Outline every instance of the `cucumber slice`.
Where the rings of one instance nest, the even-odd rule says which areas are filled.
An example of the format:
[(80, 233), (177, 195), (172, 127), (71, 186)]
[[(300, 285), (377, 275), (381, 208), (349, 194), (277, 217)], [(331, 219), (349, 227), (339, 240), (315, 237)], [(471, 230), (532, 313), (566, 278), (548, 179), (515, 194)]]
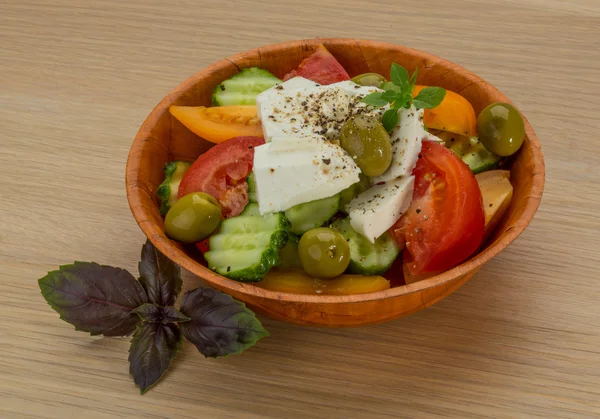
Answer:
[(185, 173), (190, 167), (191, 163), (183, 161), (174, 161), (165, 165), (164, 169), (165, 177), (164, 181), (160, 184), (157, 190), (157, 194), (161, 201), (160, 212), (164, 217), (171, 207), (178, 199), (178, 191), (179, 185)]
[(291, 224), (290, 231), (295, 234), (300, 235), (313, 228), (319, 227), (323, 225), (335, 215), (339, 211), (340, 194), (334, 196), (297, 205), (285, 211), (285, 215)]
[(344, 190), (340, 192), (340, 211), (347, 213), (346, 209), (346, 205), (350, 203), (353, 199), (365, 191), (371, 186), (369, 178), (361, 172), (359, 175), (359, 182), (355, 183)]
[(480, 173), (484, 171), (496, 168), (501, 159), (501, 157), (494, 154), (487, 150), (480, 142), (477, 137), (470, 137), (453, 135), (446, 143), (447, 148), (448, 147), (467, 164), (474, 174)]
[(239, 73), (233, 76), (229, 79), (216, 86), (212, 97), (213, 105), (218, 106), (253, 105), (256, 103), (256, 98), (259, 94), (281, 82), (282, 81), (266, 70), (254, 67), (244, 69)]
[(254, 233), (268, 230), (287, 229), (289, 224), (282, 212), (265, 216), (239, 216), (228, 219), (222, 222), (219, 231), (220, 233), (233, 234), (239, 234)]
[(254, 203), (258, 202), (257, 199), (257, 195), (255, 177), (253, 172), (251, 172), (247, 178), (249, 202)]
[(254, 215), (248, 215), (257, 204), (249, 204), (250, 208), (247, 207), (244, 211), (248, 210), (247, 214), (227, 219), (222, 222), (218, 233), (209, 238), (210, 251), (203, 253), (210, 269), (226, 277), (240, 281), (260, 281), (267, 273), (269, 269), (280, 264), (279, 251), (287, 242), (289, 224), (282, 212), (266, 216)]
[(350, 273), (366, 275), (381, 275), (388, 271), (396, 258), (400, 254), (400, 249), (393, 237), (387, 232), (377, 239), (374, 245), (353, 229), (348, 218), (336, 220), (332, 225), (348, 242), (350, 250), (350, 262), (346, 272)]
[(244, 209), (240, 215), (241, 216), (256, 216), (260, 215), (259, 208), (258, 204), (256, 203), (251, 202), (247, 204), (247, 205)]

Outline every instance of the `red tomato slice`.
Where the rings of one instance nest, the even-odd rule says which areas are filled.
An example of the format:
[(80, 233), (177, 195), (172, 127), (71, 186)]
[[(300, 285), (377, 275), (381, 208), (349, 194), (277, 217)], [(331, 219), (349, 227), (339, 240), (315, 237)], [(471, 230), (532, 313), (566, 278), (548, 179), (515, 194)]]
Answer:
[(350, 79), (349, 75), (342, 66), (330, 52), (322, 44), (317, 47), (315, 52), (301, 62), (297, 70), (294, 70), (284, 76), (283, 80), (285, 81), (294, 77), (299, 76), (306, 78), (322, 85), (326, 85)]
[(415, 187), (410, 207), (392, 228), (397, 241), (406, 247), (404, 254), (405, 269), (412, 275), (418, 275), (429, 272), (444, 271), (462, 262), (477, 250), (483, 240), (484, 224), (484, 215), (481, 192), (474, 176), (466, 164), (452, 152), (439, 143), (431, 141), (423, 141), (421, 153), (413, 173), (415, 177)]
[(179, 198), (193, 192), (205, 192), (215, 197), (221, 206), (223, 217), (227, 218), (239, 215), (248, 203), (248, 189), (246, 179), (252, 169), (254, 152), (254, 147), (265, 143), (262, 137), (235, 137), (214, 146), (196, 160), (185, 174), (180, 184), (178, 192)]
[(195, 244), (198, 250), (203, 254), (209, 251), (210, 249), (210, 245), (209, 243), (210, 237), (209, 237)]

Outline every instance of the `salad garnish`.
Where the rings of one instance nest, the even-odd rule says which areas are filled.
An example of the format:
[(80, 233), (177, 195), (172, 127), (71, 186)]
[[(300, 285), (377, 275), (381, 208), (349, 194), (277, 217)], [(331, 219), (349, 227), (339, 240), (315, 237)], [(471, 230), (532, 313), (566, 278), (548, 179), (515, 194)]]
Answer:
[(425, 87), (413, 99), (413, 92), (416, 82), (418, 74), (418, 67), (410, 77), (407, 70), (397, 63), (393, 63), (391, 67), (390, 74), (391, 81), (382, 84), (381, 88), (384, 92), (374, 92), (364, 97), (361, 101), (376, 107), (380, 107), (390, 104), (391, 108), (384, 113), (382, 119), (382, 123), (387, 131), (391, 131), (398, 123), (398, 111), (403, 108), (408, 110), (412, 104), (418, 109), (430, 109), (438, 106), (443, 100), (447, 91), (440, 87)]
[(148, 240), (142, 248), (141, 260), (138, 267), (140, 276), (139, 280), (125, 270), (92, 262), (77, 262), (63, 266), (38, 280), (43, 296), (51, 307), (60, 314), (61, 319), (75, 326), (76, 330), (104, 336), (127, 336), (133, 334), (129, 352), (130, 372), (142, 395), (163, 376), (181, 347), (183, 336), (192, 343), (206, 357), (220, 357), (240, 353), (252, 346), (260, 339), (269, 335), (253, 312), (242, 303), (219, 291), (200, 287), (184, 294), (179, 309), (174, 306), (182, 287), (180, 268), (156, 249)]

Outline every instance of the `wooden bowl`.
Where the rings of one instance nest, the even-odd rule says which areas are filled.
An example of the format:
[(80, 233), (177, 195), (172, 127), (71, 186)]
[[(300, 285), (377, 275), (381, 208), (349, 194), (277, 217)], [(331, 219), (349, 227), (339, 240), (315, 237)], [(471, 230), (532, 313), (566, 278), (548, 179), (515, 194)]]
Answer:
[(163, 165), (172, 160), (194, 160), (212, 145), (192, 133), (169, 114), (169, 105), (210, 105), (212, 91), (216, 85), (246, 67), (263, 67), (281, 78), (312, 52), (317, 44), (323, 43), (346, 69), (351, 77), (361, 73), (374, 72), (388, 76), (391, 62), (401, 63), (411, 73), (419, 67), (419, 84), (441, 86), (464, 96), (471, 102), (477, 113), (492, 102), (509, 101), (501, 92), (477, 76), (455, 64), (421, 51), (380, 42), (335, 38), (286, 42), (255, 49), (226, 58), (202, 70), (185, 81), (165, 97), (150, 114), (141, 127), (132, 145), (126, 166), (126, 184), (128, 200), (135, 219), (145, 234), (158, 249), (177, 264), (201, 278), (213, 287), (223, 291), (244, 302), (254, 310), (273, 318), (299, 324), (323, 326), (352, 326), (379, 323), (412, 313), (436, 303), (462, 285), (485, 263), (509, 245), (523, 231), (533, 218), (542, 196), (545, 175), (543, 158), (539, 142), (531, 126), (525, 118), (526, 140), (512, 163), (511, 178), (514, 189), (513, 201), (506, 215), (481, 251), (459, 266), (426, 280), (373, 293), (344, 296), (303, 295), (270, 291), (253, 285), (236, 282), (214, 273), (192, 256), (193, 252), (166, 237), (155, 191), (163, 179)]

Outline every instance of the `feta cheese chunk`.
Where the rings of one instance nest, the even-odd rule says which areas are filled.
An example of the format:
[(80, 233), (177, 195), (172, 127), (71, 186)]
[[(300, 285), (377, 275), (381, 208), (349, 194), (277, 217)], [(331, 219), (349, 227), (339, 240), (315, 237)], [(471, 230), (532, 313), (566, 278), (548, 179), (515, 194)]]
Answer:
[(327, 141), (322, 137), (301, 138), (288, 136), (274, 138), (272, 142), (256, 147), (254, 157), (254, 165), (253, 169), (255, 178), (259, 208), (261, 214), (283, 211), (295, 205), (332, 196), (340, 192), (358, 181), (360, 170), (351, 157), (340, 147)]
[(390, 137), (391, 138), (393, 155), (391, 164), (387, 171), (380, 176), (372, 179), (373, 183), (386, 182), (402, 176), (406, 176), (411, 174), (416, 164), (421, 148), (422, 140), (431, 136), (425, 129), (423, 123), (423, 109), (417, 110), (413, 105), (408, 109), (401, 109), (399, 112), (399, 123), (393, 131)]
[(323, 135), (329, 138), (334, 137), (339, 132), (349, 113), (350, 96), (343, 89), (327, 86), (319, 86), (310, 88), (303, 88), (292, 90), (283, 90), (272, 98), (260, 104), (260, 113), (265, 141), (270, 142), (273, 138), (289, 136), (302, 137), (312, 137), (316, 135)]
[(266, 142), (271, 142), (275, 138), (280, 138), (288, 136), (301, 137), (325, 136), (329, 140), (338, 139), (341, 129), (348, 118), (356, 114), (369, 114), (379, 119), (389, 107), (375, 108), (359, 101), (364, 97), (378, 88), (361, 86), (349, 81), (324, 86), (316, 85), (310, 85), (300, 80), (291, 86), (301, 86), (295, 89), (286, 88), (285, 84), (301, 78), (294, 78), (289, 81), (261, 93), (257, 99), (258, 113), (262, 123), (264, 137)]
[(387, 183), (373, 186), (352, 200), (346, 207), (350, 219), (350, 223), (353, 229), (373, 243), (397, 221), (410, 205), (412, 198), (414, 186), (414, 176), (407, 176), (405, 177), (396, 179)]
[(257, 96), (256, 101), (258, 117), (261, 118), (261, 105), (268, 101), (271, 101), (279, 95), (287, 94), (288, 91), (319, 86), (320, 85), (308, 79), (301, 77), (294, 77), (267, 90), (261, 93)]

